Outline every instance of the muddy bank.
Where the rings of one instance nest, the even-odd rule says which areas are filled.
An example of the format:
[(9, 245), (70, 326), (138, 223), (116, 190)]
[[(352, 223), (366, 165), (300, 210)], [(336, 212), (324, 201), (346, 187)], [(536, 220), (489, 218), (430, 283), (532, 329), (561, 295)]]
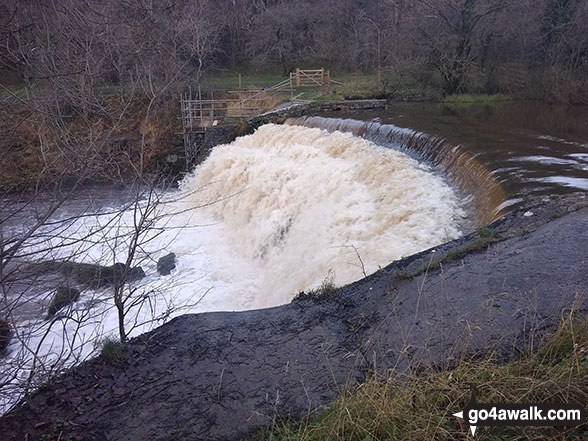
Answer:
[(555, 327), (561, 314), (588, 285), (588, 198), (584, 193), (558, 198), (544, 198), (495, 222), (488, 228), (453, 242), (399, 261), (364, 279), (342, 288), (329, 298), (302, 298), (282, 307), (236, 313), (208, 313), (183, 316), (131, 342), (125, 363), (114, 364), (98, 358), (71, 370), (0, 419), (0, 432), (6, 440), (36, 439), (85, 440), (239, 440), (271, 422), (276, 415), (296, 417), (307, 414), (337, 397), (344, 385), (360, 382), (373, 372), (374, 362), (380, 373), (392, 367), (417, 369), (425, 364), (446, 365), (462, 353), (495, 349), (508, 358), (528, 347), (530, 339)]
[(128, 184), (136, 181), (139, 167), (143, 174), (155, 180), (168, 182), (186, 169), (181, 134), (181, 124), (177, 116), (178, 109), (176, 101), (164, 97), (151, 105), (148, 96), (139, 96), (127, 102), (127, 98), (117, 94), (105, 94), (97, 97), (97, 101), (91, 109), (83, 109), (65, 100), (58, 103), (47, 103), (41, 95), (30, 101), (0, 101), (0, 125), (3, 129), (0, 133), (0, 187), (4, 193), (17, 193), (42, 188), (69, 187), (77, 183), (92, 184)]

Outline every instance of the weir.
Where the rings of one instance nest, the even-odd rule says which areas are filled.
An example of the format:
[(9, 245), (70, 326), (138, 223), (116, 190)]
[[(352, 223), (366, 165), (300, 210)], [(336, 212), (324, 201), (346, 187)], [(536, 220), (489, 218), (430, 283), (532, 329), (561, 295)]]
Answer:
[[(240, 305), (240, 309), (278, 305), (289, 301), (300, 291), (316, 288), (328, 277), (337, 285), (349, 283), (373, 272), (392, 261), (456, 238), (472, 227), (464, 209), (465, 199), (454, 190), (440, 173), (400, 151), (383, 147), (351, 134), (290, 125), (266, 124), (251, 135), (238, 138), (230, 144), (217, 146), (206, 160), (181, 182), (181, 190), (190, 195), (181, 202), (186, 207), (203, 207), (199, 212), (218, 222), (222, 229), (207, 248), (215, 251), (217, 264), (224, 269), (223, 277), (235, 277), (230, 289), (251, 293), (252, 300)], [(219, 252), (219, 242), (236, 251), (229, 256)], [(235, 254), (243, 259), (235, 273)]]
[[(469, 194), (479, 190), (481, 199), (494, 182), (469, 156), (450, 157), (456, 152), (446, 143), (405, 129), (373, 123), (315, 117), (288, 121), (285, 125), (265, 124), (251, 134), (214, 148), (206, 159), (181, 181), (179, 189), (161, 194), (157, 213), (138, 255), (145, 277), (133, 283), (133, 292), (149, 294), (150, 308), (135, 308), (125, 316), (131, 337), (152, 329), (161, 317), (167, 318), (187, 312), (238, 311), (259, 309), (288, 304), (301, 293), (317, 292), (326, 281), (335, 286), (342, 286), (366, 278), (392, 262), (464, 236), (473, 228), (467, 207), (471, 197), (461, 194), (448, 182), (446, 173), (437, 171), (433, 165), (442, 165)], [(136, 212), (132, 209), (119, 212), (110, 210), (74, 220), (57, 236), (31, 245), (31, 251), (54, 249), (54, 259), (66, 261), (75, 255), (77, 263), (114, 265), (112, 251), (121, 249), (120, 231), (131, 231), (136, 222)], [(70, 314), (85, 314), (91, 306), (94, 319), (76, 328), (79, 335), (90, 336), (72, 348), (68, 347), (68, 329), (55, 331), (55, 338), (45, 339), (51, 323), (39, 315), (39, 323), (30, 328), (30, 343), (39, 347), (38, 353), (47, 360), (56, 353), (71, 351), (77, 361), (89, 357), (95, 349), (94, 340), (104, 333), (116, 333), (118, 317), (107, 291), (84, 288)], [(157, 259), (173, 252), (177, 257), (177, 270), (162, 277), (156, 269)], [(479, 212), (491, 219), (495, 214), (496, 201), (485, 199)], [(91, 233), (105, 225), (113, 226), (101, 232), (98, 241)], [(302, 125), (314, 125), (327, 130)]]
[(371, 141), (378, 145), (399, 150), (419, 160), (441, 168), (449, 178), (463, 194), (469, 196), (468, 204), (474, 214), (474, 218), (476, 226), (482, 226), (487, 224), (504, 214), (506, 210), (502, 208), (502, 204), (507, 200), (507, 196), (500, 183), (486, 167), (473, 156), (458, 145), (453, 145), (441, 137), (389, 124), (382, 124), (377, 121), (363, 121), (351, 119), (329, 118), (317, 116), (306, 116), (295, 118), (287, 118), (286, 124), (324, 129), (330, 132), (338, 131), (351, 133)]

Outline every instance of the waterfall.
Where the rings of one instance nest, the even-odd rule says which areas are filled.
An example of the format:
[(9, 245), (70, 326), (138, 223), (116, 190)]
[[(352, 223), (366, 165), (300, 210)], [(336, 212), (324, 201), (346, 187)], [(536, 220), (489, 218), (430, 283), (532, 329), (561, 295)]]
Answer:
[(485, 225), (503, 214), (502, 204), (506, 201), (507, 197), (499, 182), (488, 169), (471, 154), (458, 145), (452, 145), (443, 138), (414, 130), (398, 127), (391, 124), (382, 124), (376, 121), (367, 122), (350, 119), (327, 118), (310, 116), (312, 117), (289, 118), (285, 124), (325, 129), (330, 132), (338, 131), (351, 133), (380, 145), (403, 152), (412, 157), (444, 170), (449, 178), (461, 191), (463, 195), (470, 195), (469, 205), (474, 214), (475, 222), (478, 226)]

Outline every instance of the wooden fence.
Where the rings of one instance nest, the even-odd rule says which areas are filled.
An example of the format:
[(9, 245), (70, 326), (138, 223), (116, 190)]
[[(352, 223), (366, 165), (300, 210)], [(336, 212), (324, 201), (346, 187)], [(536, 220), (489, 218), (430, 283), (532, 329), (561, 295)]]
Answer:
[(210, 99), (203, 99), (200, 91), (197, 97), (193, 97), (191, 91), (180, 95), (182, 121), (184, 132), (204, 131), (206, 128), (233, 121), (247, 119), (263, 112), (263, 103), (267, 102), (270, 93), (280, 91), (289, 91), (293, 99), (293, 81), (289, 78), (273, 86), (262, 89), (256, 89), (229, 91), (222, 93), (229, 98), (215, 99), (212, 92)]
[(223, 98), (215, 99), (213, 91), (208, 99), (203, 99), (200, 89), (195, 97), (191, 89), (186, 93), (180, 94), (181, 115), (186, 153), (187, 158), (189, 162), (199, 154), (199, 146), (204, 135), (209, 128), (220, 125), (233, 123), (259, 115), (265, 110), (264, 106), (273, 92), (289, 92), (291, 100), (294, 100), (294, 87), (320, 87), (324, 90), (329, 90), (331, 81), (329, 71), (323, 68), (315, 70), (305, 70), (297, 69), (286, 79), (268, 88), (252, 89), (243, 89), (240, 74), (238, 90), (230, 90), (222, 93)]

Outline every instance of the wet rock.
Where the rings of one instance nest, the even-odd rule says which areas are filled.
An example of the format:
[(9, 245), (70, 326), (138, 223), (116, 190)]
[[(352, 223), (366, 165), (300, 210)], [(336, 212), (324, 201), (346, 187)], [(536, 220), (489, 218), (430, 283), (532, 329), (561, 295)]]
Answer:
[(169, 275), (172, 270), (176, 268), (176, 256), (174, 253), (170, 253), (162, 257), (158, 260), (157, 267), (159, 274), (164, 275)]
[(102, 287), (113, 284), (124, 277), (126, 282), (138, 280), (145, 277), (145, 273), (140, 266), (130, 268), (125, 275), (125, 265), (122, 263), (116, 263), (111, 266), (104, 266), (96, 264), (80, 263), (69, 261), (51, 261), (37, 262), (29, 266), (28, 271), (33, 275), (61, 274), (67, 276), (70, 282), (94, 288)]
[(139, 266), (135, 267), (131, 267), (127, 275), (127, 281), (132, 281), (139, 280), (145, 277), (145, 273), (143, 269)]
[[(102, 287), (108, 285), (112, 285), (117, 281), (125, 277), (125, 265), (121, 263), (116, 263), (111, 266), (103, 266), (95, 264), (91, 264), (71, 262), (64, 262), (60, 269), (62, 273), (72, 277), (77, 282), (92, 287)], [(128, 270), (126, 277), (127, 282), (138, 280), (144, 277), (145, 274), (141, 267), (133, 267)]]
[(79, 299), (80, 295), (80, 291), (74, 288), (66, 287), (62, 286), (58, 287), (49, 305), (47, 315), (47, 319), (54, 317), (57, 312), (64, 307), (73, 303)]
[(130, 282), (142, 279), (145, 275), (144, 271), (140, 266), (134, 267), (129, 268), (125, 276), (124, 272), (125, 270), (125, 265), (121, 263), (116, 263), (112, 266), (108, 267), (103, 267), (107, 270), (104, 272), (105, 278), (104, 279), (107, 284), (114, 284), (116, 280), (120, 280), (121, 278), (126, 277), (126, 281)]
[(11, 330), (10, 326), (8, 322), (4, 320), (0, 320), (0, 354), (2, 354), (5, 350), (9, 343), (11, 338)]

